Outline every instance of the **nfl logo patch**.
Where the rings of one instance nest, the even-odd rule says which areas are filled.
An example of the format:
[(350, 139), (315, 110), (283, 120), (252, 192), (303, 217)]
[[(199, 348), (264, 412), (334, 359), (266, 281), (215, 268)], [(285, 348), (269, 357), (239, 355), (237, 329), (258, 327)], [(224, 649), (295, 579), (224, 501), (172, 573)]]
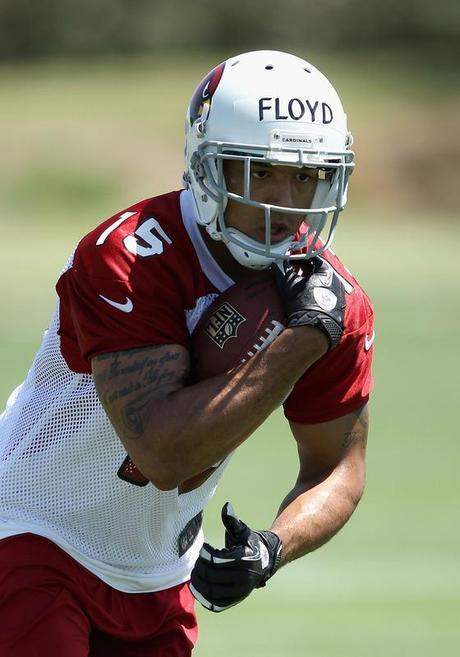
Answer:
[(213, 314), (210, 318), (205, 330), (210, 339), (222, 349), (227, 341), (233, 337), (237, 337), (238, 331), (238, 327), (247, 320), (230, 304), (225, 301)]

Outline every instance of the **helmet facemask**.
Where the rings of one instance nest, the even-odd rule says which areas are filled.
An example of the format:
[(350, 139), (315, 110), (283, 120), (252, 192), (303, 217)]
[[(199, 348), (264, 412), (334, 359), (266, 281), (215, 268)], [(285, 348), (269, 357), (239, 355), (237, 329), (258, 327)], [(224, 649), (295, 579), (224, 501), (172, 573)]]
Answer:
[[(315, 257), (329, 247), (333, 239), (339, 215), (346, 202), (347, 181), (353, 167), (353, 154), (350, 150), (324, 153), (315, 149), (284, 148), (280, 150), (271, 150), (255, 145), (206, 141), (198, 146), (191, 163), (195, 179), (203, 192), (201, 199), (202, 203), (214, 202), (216, 209), (215, 217), (205, 224), (209, 233), (213, 238), (222, 240), (236, 259), (245, 266), (258, 269), (267, 268), (274, 260), (285, 259), (293, 260)], [(253, 163), (314, 168), (319, 172), (316, 187), (310, 207), (288, 207), (260, 202), (251, 198), (251, 171)], [(265, 242), (259, 242), (237, 229), (226, 225), (225, 212), (229, 200), (259, 209), (264, 213), (265, 227)], [(296, 233), (279, 242), (272, 242), (272, 216), (277, 215), (300, 215), (299, 228)], [(242, 161), (244, 176), (244, 189), (242, 195), (229, 190), (225, 180), (224, 161)]]

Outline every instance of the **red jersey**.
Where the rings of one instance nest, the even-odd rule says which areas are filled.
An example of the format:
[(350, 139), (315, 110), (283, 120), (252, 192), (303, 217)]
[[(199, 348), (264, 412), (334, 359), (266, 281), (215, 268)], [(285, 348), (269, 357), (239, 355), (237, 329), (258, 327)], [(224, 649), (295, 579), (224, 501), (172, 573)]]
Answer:
[[(160, 344), (178, 344), (190, 348), (190, 334), (204, 309), (221, 293), (233, 283), (212, 257), (203, 240), (194, 218), (190, 192), (178, 191), (143, 201), (112, 217), (90, 233), (78, 244), (72, 265), (60, 278), (57, 287), (60, 298), (60, 332), (62, 353), (69, 367), (76, 372), (91, 372), (90, 359), (97, 354)], [(367, 401), (372, 387), (371, 368), (373, 332), (373, 313), (370, 301), (356, 280), (332, 251), (328, 250), (322, 255), (342, 278), (346, 291), (345, 330), (339, 344), (310, 368), (297, 383), (284, 405), (285, 416), (290, 420), (301, 423), (315, 423), (328, 421), (357, 409)]]

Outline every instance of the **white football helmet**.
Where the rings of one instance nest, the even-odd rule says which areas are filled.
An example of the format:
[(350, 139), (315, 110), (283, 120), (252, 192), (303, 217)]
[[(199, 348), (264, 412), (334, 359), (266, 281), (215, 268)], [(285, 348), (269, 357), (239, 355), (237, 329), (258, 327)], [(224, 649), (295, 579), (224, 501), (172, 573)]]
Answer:
[[(347, 129), (346, 116), (337, 93), (326, 77), (313, 66), (299, 57), (276, 51), (254, 51), (230, 58), (209, 72), (195, 90), (186, 114), (185, 184), (191, 190), (196, 207), (197, 221), (205, 227), (213, 239), (222, 240), (238, 262), (250, 268), (263, 269), (279, 258), (308, 258), (319, 254), (331, 244), (339, 214), (346, 204), (348, 179), (353, 167), (352, 137)], [(291, 208), (259, 202), (251, 198), (251, 162), (318, 168), (318, 180), (310, 208)], [(225, 223), (225, 210), (228, 199), (262, 209), (265, 217), (265, 241), (260, 243)], [(305, 218), (300, 231), (281, 242), (271, 242), (271, 212), (302, 214)], [(223, 168), (223, 160), (240, 160), (244, 166), (244, 192), (241, 196), (227, 189)], [(326, 236), (320, 239), (319, 235), (326, 225)]]

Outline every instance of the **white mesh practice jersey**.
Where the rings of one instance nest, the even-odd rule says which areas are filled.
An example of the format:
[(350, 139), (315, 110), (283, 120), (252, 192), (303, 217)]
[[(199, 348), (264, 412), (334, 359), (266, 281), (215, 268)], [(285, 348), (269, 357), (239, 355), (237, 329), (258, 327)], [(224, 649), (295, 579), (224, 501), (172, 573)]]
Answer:
[[(208, 305), (233, 282), (211, 257), (195, 222), (190, 192), (181, 191), (143, 201), (109, 219), (81, 240), (56, 285), (60, 301), (25, 382), (12, 394), (0, 419), (0, 538), (29, 531), (52, 540), (113, 588), (129, 592), (162, 590), (187, 580), (202, 543), (201, 516), (227, 463), (228, 457), (199, 488), (179, 495), (179, 490), (161, 491), (148, 481), (131, 461), (98, 400), (91, 372), (91, 358), (98, 354), (160, 344), (179, 344), (189, 347), (191, 332)], [(372, 312), (367, 299), (353, 278), (353, 303), (347, 305), (347, 327), (342, 342), (332, 352), (335, 380), (324, 386), (321, 363), (299, 380), (285, 406), (286, 416), (300, 422), (323, 421), (350, 412), (367, 401), (371, 385), (370, 364), (372, 349), (363, 349), (362, 342), (372, 331)]]
[[(148, 333), (138, 342), (135, 330), (140, 330), (136, 315), (123, 312), (100, 299), (99, 293), (116, 300), (118, 278), (110, 279), (117, 258), (116, 237), (135, 232), (141, 211), (128, 210), (129, 225), (114, 230), (102, 244), (95, 245), (105, 228), (113, 226), (111, 220), (80, 244), (60, 279), (74, 276), (73, 268), (79, 258), (96, 257), (105, 249), (100, 261), (87, 266), (100, 266), (108, 281), (96, 282), (94, 302), (99, 308), (94, 308), (75, 292), (75, 299), (69, 299), (70, 291), (62, 289), (57, 309), (25, 381), (11, 396), (0, 420), (0, 537), (30, 531), (53, 540), (86, 567), (115, 588), (125, 591), (146, 591), (163, 589), (187, 580), (202, 543), (201, 512), (211, 496), (225, 466), (225, 461), (200, 488), (180, 495), (177, 490), (161, 491), (139, 475), (114, 431), (97, 397), (88, 359), (81, 356), (84, 346), (72, 341), (80, 327), (73, 328), (73, 306), (80, 301), (83, 310), (99, 329), (104, 321), (126, 321), (127, 327), (120, 326), (119, 337), (111, 333), (110, 340), (120, 340), (119, 344), (106, 344), (105, 351), (157, 342), (184, 342), (203, 311), (232, 281), (210, 262), (185, 196), (181, 215), (177, 193), (162, 211), (170, 213), (164, 225), (177, 223), (173, 237), (177, 252), (176, 267), (182, 267), (184, 241), (194, 260), (191, 264), (200, 272), (199, 257), (204, 261), (209, 277), (203, 276), (198, 296), (183, 307), (176, 331), (182, 335), (150, 337)], [(163, 259), (161, 253), (136, 256), (122, 246), (129, 258), (138, 258), (144, 268), (151, 258)], [(124, 329), (135, 342), (127, 346), (123, 341)], [(148, 238), (159, 251), (156, 235), (153, 231)], [(138, 291), (134, 289), (128, 293), (136, 304)], [(86, 245), (94, 238), (94, 252)], [(180, 305), (184, 290), (178, 289)], [(129, 321), (137, 324), (130, 330)]]

